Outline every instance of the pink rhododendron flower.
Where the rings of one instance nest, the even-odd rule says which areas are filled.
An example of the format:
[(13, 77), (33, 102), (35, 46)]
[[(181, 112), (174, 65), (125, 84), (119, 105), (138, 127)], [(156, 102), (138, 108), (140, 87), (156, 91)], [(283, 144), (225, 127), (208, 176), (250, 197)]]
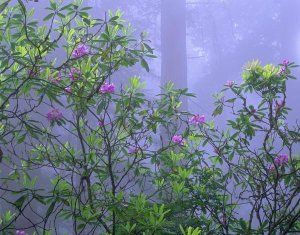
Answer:
[(284, 107), (285, 103), (285, 101), (284, 100), (278, 101), (276, 99), (275, 104), (275, 110), (277, 111)]
[(57, 85), (58, 84), (60, 83), (62, 79), (61, 76), (59, 76), (55, 78), (54, 79), (51, 75), (48, 79), (49, 81), (50, 82)]
[(85, 44), (81, 43), (74, 49), (74, 51), (72, 53), (73, 58), (78, 58), (83, 57), (83, 56), (88, 54), (89, 53), (89, 49)]
[(228, 80), (225, 84), (225, 86), (231, 87), (230, 88), (234, 86), (235, 82), (230, 80)]
[(31, 69), (27, 70), (27, 73), (30, 78), (32, 78), (38, 75), (40, 71), (41, 70), (37, 67), (33, 68), (35, 69)]
[(268, 168), (268, 172), (270, 173), (274, 171), (276, 166), (279, 167), (288, 163), (288, 160), (289, 158), (287, 154), (279, 154), (274, 160), (274, 164), (271, 164)]
[(50, 82), (57, 85), (58, 84), (62, 81), (62, 79), (61, 72), (59, 72), (57, 77), (54, 78), (51, 76), (48, 77), (49, 82)]
[(16, 235), (26, 235), (25, 231), (17, 230), (16, 233)]
[(203, 124), (205, 121), (205, 116), (203, 115), (199, 116), (201, 115), (197, 114), (195, 115), (189, 119), (189, 121), (191, 124), (200, 125), (198, 124)]
[(105, 83), (100, 87), (99, 92), (99, 93), (103, 94), (110, 93), (114, 93), (115, 91), (115, 85), (112, 83), (108, 84), (110, 83)]
[(289, 158), (287, 154), (280, 154), (274, 159), (274, 164), (275, 162), (276, 166), (281, 166), (288, 163), (288, 158)]
[(73, 81), (78, 80), (76, 79), (81, 79), (81, 71), (75, 68), (71, 68), (69, 75), (70, 80)]
[(275, 170), (275, 166), (276, 165), (272, 164), (267, 168), (269, 169), (267, 169), (269, 173), (273, 172)]
[(104, 121), (100, 120), (98, 123), (99, 128), (100, 127), (103, 127), (104, 125)]
[(289, 63), (290, 62), (286, 59), (284, 59), (282, 63), (284, 66), (287, 66)]
[(71, 86), (70, 88), (69, 86), (64, 89), (66, 93), (67, 93), (71, 94), (72, 92)]
[(57, 121), (63, 118), (63, 117), (62, 113), (57, 109), (55, 108), (53, 109), (47, 113), (47, 119), (52, 122), (53, 121)]
[(172, 138), (172, 142), (179, 145), (184, 145), (185, 141), (181, 135), (174, 135)]
[(131, 146), (128, 148), (128, 153), (130, 154), (134, 154), (139, 152), (140, 148), (139, 147), (135, 147)]

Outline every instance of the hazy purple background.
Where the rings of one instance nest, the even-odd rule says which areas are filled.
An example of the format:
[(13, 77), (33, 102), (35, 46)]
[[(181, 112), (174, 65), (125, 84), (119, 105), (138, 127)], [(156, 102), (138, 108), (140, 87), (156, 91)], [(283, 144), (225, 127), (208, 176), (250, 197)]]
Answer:
[[(189, 99), (188, 107), (191, 112), (204, 113), (209, 116), (212, 112), (213, 108), (212, 104), (214, 100), (212, 94), (222, 89), (223, 84), (228, 80), (242, 81), (241, 76), (242, 66), (248, 61), (255, 59), (261, 60), (263, 64), (270, 63), (280, 63), (284, 58), (300, 64), (300, 1), (296, 0), (212, 0), (83, 0), (84, 5), (93, 7), (91, 13), (92, 17), (104, 17), (104, 11), (121, 9), (124, 13), (124, 17), (136, 30), (136, 36), (145, 31), (149, 33), (149, 38), (158, 58), (150, 61), (150, 72), (146, 73), (139, 66), (121, 71), (114, 80), (125, 79), (132, 75), (140, 75), (148, 83), (149, 95), (158, 92), (160, 84), (170, 80), (174, 81), (178, 87), (187, 87), (197, 95), (197, 99)], [(300, 89), (300, 81), (291, 81), (288, 85), (288, 96), (287, 105), (293, 107), (291, 119), (295, 120), (299, 115), (299, 109), (297, 93)], [(41, 19), (46, 15), (44, 9), (46, 0), (28, 3), (38, 9), (36, 16)], [(299, 75), (299, 70), (295, 70), (295, 76)], [(64, 2), (71, 2), (71, 0), (65, 0)]]
[[(205, 114), (209, 120), (213, 109), (213, 101), (212, 94), (222, 89), (224, 84), (227, 80), (242, 81), (241, 76), (242, 67), (248, 60), (259, 59), (263, 64), (270, 63), (280, 63), (284, 58), (300, 64), (300, 0), (294, 0), (175, 0), (84, 0), (84, 5), (93, 7), (91, 13), (93, 17), (103, 17), (106, 10), (110, 9), (114, 10), (121, 9), (124, 13), (124, 17), (136, 30), (136, 38), (142, 31), (147, 31), (157, 58), (150, 61), (150, 73), (146, 72), (138, 66), (118, 72), (114, 78), (116, 84), (118, 79), (122, 81), (133, 75), (139, 75), (149, 84), (146, 93), (150, 96), (160, 91), (160, 84), (172, 80), (179, 87), (188, 87), (190, 91), (196, 94), (197, 98), (191, 99), (185, 104), (191, 112)], [(299, 116), (299, 102), (300, 80), (296, 81), (289, 81), (287, 88), (288, 94), (287, 105), (293, 108), (290, 117), (290, 122), (294, 123)], [(36, 16), (41, 20), (46, 14), (45, 8), (47, 0), (39, 0), (39, 2), (31, 2), (27, 4), (36, 8)], [(227, 113), (217, 119), (218, 123), (223, 124), (225, 118), (231, 116)], [(295, 76), (299, 77), (299, 68), (295, 72)], [(61, 231), (69, 231), (66, 225)], [(72, 0), (65, 0), (66, 4)]]

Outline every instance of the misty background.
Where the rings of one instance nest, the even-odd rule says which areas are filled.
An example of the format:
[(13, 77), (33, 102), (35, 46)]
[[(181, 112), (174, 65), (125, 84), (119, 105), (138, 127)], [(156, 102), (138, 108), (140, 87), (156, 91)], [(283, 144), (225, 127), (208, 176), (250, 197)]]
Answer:
[[(90, 11), (91, 16), (97, 18), (103, 18), (108, 9), (114, 11), (120, 9), (124, 14), (124, 19), (130, 23), (135, 31), (135, 37), (140, 37), (141, 32), (147, 32), (152, 47), (157, 58), (149, 60), (150, 72), (146, 73), (140, 65), (120, 71), (115, 76), (114, 82), (125, 81), (129, 76), (140, 75), (143, 80), (147, 82), (147, 94), (152, 95), (160, 93), (160, 85), (172, 80), (178, 88), (188, 87), (190, 92), (195, 93), (198, 98), (189, 99), (185, 105), (190, 112), (204, 114), (210, 118), (213, 110), (213, 94), (221, 90), (227, 80), (232, 80), (238, 83), (242, 82), (241, 74), (243, 65), (248, 61), (259, 59), (263, 65), (268, 63), (279, 64), (285, 59), (300, 65), (300, 1), (296, 0), (200, 0), (83, 0), (83, 5), (93, 7)], [(288, 81), (287, 90), (288, 94), (287, 105), (293, 108), (289, 118), (294, 121), (299, 115), (299, 109), (297, 93), (300, 88), (300, 80)], [(46, 0), (41, 0), (37, 2), (29, 2), (27, 6), (36, 8), (35, 17), (42, 21), (47, 13), (44, 9)], [(296, 69), (293, 74), (298, 77), (300, 69)], [(66, 4), (73, 0), (64, 0)], [(222, 119), (226, 118), (226, 114)]]
[[(146, 93), (150, 98), (159, 93), (161, 85), (173, 80), (177, 88), (187, 88), (198, 97), (184, 100), (183, 106), (193, 113), (205, 114), (207, 120), (214, 119), (222, 127), (230, 114), (226, 112), (216, 119), (212, 117), (214, 99), (212, 95), (222, 89), (227, 80), (232, 80), (238, 83), (242, 82), (241, 74), (243, 65), (247, 62), (258, 58), (263, 64), (272, 63), (276, 64), (280, 63), (285, 59), (300, 65), (300, 0), (294, 0), (164, 0), (84, 0), (83, 5), (93, 7), (90, 13), (93, 18), (103, 18), (107, 10), (115, 11), (119, 9), (124, 13), (124, 17), (132, 26), (135, 31), (135, 37), (140, 37), (141, 32), (148, 32), (149, 44), (155, 49), (154, 54), (158, 57), (149, 61), (150, 72), (146, 72), (140, 65), (119, 71), (114, 75), (113, 82), (117, 84), (135, 75), (141, 76), (142, 80), (147, 82)], [(299, 102), (300, 80), (292, 80), (287, 83), (287, 106), (293, 109), (289, 114), (289, 123), (295, 123), (299, 116), (300, 107)], [(35, 17), (43, 24), (42, 20), (47, 14), (46, 8), (48, 0), (39, 0), (39, 2), (27, 2), (28, 8), (35, 7)], [(68, 225), (62, 225), (62, 232), (68, 232)], [(299, 78), (299, 68), (292, 73)], [(43, 175), (41, 180), (47, 180), (47, 175)], [(64, 3), (69, 3), (73, 0), (65, 0)], [(58, 53), (56, 57), (61, 58)]]

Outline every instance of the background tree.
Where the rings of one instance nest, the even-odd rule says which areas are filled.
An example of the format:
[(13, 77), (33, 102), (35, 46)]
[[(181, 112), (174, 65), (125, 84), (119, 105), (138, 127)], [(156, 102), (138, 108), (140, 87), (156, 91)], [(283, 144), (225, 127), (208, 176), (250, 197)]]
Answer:
[[(187, 69), (186, 46), (186, 4), (185, 0), (168, 0), (164, 1), (161, 1), (161, 68), (161, 84), (165, 84), (165, 83), (170, 81), (174, 82), (176, 88), (184, 88), (188, 87), (187, 82)], [(182, 108), (187, 110), (187, 100), (182, 100), (183, 103)]]

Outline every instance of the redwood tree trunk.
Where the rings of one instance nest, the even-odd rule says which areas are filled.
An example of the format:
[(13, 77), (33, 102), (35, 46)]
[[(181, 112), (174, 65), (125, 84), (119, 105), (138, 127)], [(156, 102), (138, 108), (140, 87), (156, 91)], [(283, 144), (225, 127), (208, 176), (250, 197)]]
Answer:
[[(161, 83), (163, 86), (166, 82), (170, 81), (174, 82), (176, 88), (187, 88), (187, 68), (186, 45), (186, 0), (162, 0), (161, 7), (161, 55), (162, 59), (161, 66)], [(185, 99), (181, 101), (183, 102), (182, 109), (187, 109), (187, 100)]]

